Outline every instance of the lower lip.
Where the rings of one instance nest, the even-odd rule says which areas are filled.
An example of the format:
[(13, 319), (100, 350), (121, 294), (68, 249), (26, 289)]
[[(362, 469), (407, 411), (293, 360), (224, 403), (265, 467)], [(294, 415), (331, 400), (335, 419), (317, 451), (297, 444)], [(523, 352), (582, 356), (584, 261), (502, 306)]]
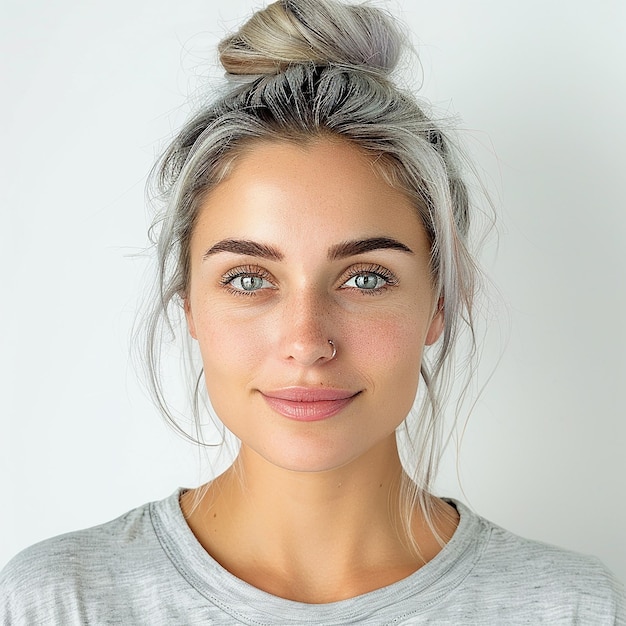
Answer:
[(286, 417), (297, 421), (310, 422), (325, 420), (337, 414), (353, 401), (356, 396), (336, 400), (308, 401), (302, 402), (267, 396), (263, 395), (264, 399), (273, 410)]

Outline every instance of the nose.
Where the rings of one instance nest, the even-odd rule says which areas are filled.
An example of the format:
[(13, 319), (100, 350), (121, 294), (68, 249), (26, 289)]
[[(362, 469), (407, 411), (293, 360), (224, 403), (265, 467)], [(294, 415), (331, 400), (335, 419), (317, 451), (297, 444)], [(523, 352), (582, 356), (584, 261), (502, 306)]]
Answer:
[(332, 332), (331, 325), (331, 304), (323, 294), (309, 294), (301, 291), (292, 298), (285, 299), (283, 306), (280, 334), (281, 338), (281, 357), (306, 367), (322, 364), (333, 359), (335, 355), (334, 343), (330, 343)]

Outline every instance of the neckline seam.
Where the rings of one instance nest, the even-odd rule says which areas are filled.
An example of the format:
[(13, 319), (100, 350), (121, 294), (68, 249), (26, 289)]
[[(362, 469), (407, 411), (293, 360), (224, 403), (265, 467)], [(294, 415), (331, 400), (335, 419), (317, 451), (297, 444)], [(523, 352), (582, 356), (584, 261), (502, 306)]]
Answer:
[[(461, 503), (452, 499), (462, 518), (451, 539), (435, 558), (412, 574), (392, 584), (349, 598), (329, 603), (306, 603), (277, 596), (256, 587), (239, 578), (221, 566), (212, 557), (199, 543), (184, 519), (179, 499), (183, 489), (179, 489), (169, 497), (163, 500), (150, 503), (150, 516), (153, 529), (160, 545), (179, 574), (198, 594), (230, 616), (252, 626), (267, 626), (272, 621), (258, 621), (275, 619), (281, 612), (280, 604), (285, 603), (281, 610), (289, 608), (304, 615), (312, 610), (318, 610), (321, 619), (325, 616), (335, 619), (352, 619), (365, 618), (389, 605), (389, 595), (395, 603), (405, 602), (417, 594), (431, 595), (415, 610), (406, 609), (402, 616), (418, 615), (431, 608), (455, 590), (471, 573), (478, 564), (490, 539), (492, 529), (485, 524), (483, 519)], [(211, 591), (211, 583), (197, 573), (202, 565), (206, 572), (215, 574), (224, 586), (238, 585), (236, 600), (252, 611), (263, 614), (255, 617), (251, 613), (238, 611), (235, 607), (222, 601), (219, 595)], [(471, 561), (451, 579), (447, 578), (444, 589), (436, 589), (460, 561), (468, 561), (467, 553)], [(420, 588), (416, 590), (413, 578), (419, 577), (424, 568), (437, 561), (438, 571), (426, 572)], [(271, 613), (257, 606), (271, 604)], [(185, 551), (190, 558), (180, 558)], [(456, 535), (460, 528), (464, 536)], [(452, 543), (452, 552), (446, 549)], [(195, 543), (187, 542), (192, 537)]]

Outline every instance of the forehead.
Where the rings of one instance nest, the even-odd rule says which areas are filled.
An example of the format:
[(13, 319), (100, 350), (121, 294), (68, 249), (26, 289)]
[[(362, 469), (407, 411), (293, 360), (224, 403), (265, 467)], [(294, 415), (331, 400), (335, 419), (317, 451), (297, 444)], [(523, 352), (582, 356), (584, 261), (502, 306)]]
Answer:
[(201, 238), (205, 244), (229, 237), (252, 236), (256, 239), (289, 242), (296, 238), (300, 244), (328, 243), (328, 239), (386, 236), (421, 236), (423, 230), (417, 209), (406, 195), (386, 182), (375, 163), (375, 156), (366, 153), (346, 140), (322, 138), (297, 144), (291, 141), (256, 142), (247, 147), (234, 161), (227, 177), (208, 193), (202, 201), (193, 239)]

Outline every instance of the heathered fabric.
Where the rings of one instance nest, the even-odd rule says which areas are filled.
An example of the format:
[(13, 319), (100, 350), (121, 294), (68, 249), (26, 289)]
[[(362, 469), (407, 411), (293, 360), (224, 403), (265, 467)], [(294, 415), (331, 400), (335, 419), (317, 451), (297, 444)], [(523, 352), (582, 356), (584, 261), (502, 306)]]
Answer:
[(106, 524), (46, 540), (23, 551), (0, 573), (0, 620), (3, 625), (26, 624), (122, 624), (126, 625), (229, 624), (267, 625), (300, 624), (338, 625), (355, 624), (381, 625), (388, 624), (626, 624), (623, 588), (598, 560), (521, 538), (477, 516), (461, 503), (453, 502), (461, 514), (459, 526), (451, 540), (436, 558), (412, 575), (392, 585), (354, 598), (328, 604), (306, 604), (274, 597), (234, 577), (209, 556), (194, 537), (181, 514), (178, 491), (165, 500), (144, 505)]

